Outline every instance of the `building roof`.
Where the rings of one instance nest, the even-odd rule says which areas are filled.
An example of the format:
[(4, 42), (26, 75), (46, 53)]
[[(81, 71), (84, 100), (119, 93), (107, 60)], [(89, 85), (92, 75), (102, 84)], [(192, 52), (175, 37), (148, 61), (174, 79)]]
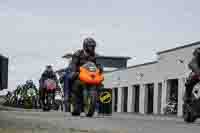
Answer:
[(151, 61), (153, 62), (148, 62), (144, 63), (131, 66), (127, 67), (127, 69), (136, 68), (137, 67), (149, 65), (154, 64), (155, 64), (159, 61)]
[[(199, 41), (189, 44), (177, 47), (170, 49), (165, 50), (157, 52), (158, 55), (161, 54), (173, 51), (185, 48), (193, 46), (200, 45), (200, 41)], [(113, 70), (106, 72), (107, 73), (118, 71), (122, 70), (129, 69), (142, 66), (147, 65), (149, 65), (157, 63), (159, 61), (151, 61), (153, 62), (142, 63), (144, 64), (139, 64), (127, 67), (128, 68), (125, 68)]]
[(189, 44), (177, 47), (165, 50), (157, 52), (158, 55), (161, 54), (173, 51), (185, 48), (193, 46), (198, 45), (200, 44), (200, 41), (196, 42)]
[(130, 69), (143, 66), (154, 64), (158, 63), (158, 61), (151, 61), (153, 62), (149, 62), (135, 65), (127, 67), (127, 68), (118, 69), (105, 72), (105, 73), (109, 73), (117, 71)]

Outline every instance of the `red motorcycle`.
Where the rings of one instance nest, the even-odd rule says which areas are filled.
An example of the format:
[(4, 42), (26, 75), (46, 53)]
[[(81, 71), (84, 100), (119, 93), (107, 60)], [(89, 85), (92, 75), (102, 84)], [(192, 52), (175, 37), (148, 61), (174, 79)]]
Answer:
[(50, 111), (54, 106), (55, 97), (55, 93), (57, 86), (56, 81), (55, 81), (51, 79), (47, 79), (47, 81), (46, 79), (44, 83), (45, 91), (45, 102), (44, 100), (45, 105), (43, 107), (43, 111)]

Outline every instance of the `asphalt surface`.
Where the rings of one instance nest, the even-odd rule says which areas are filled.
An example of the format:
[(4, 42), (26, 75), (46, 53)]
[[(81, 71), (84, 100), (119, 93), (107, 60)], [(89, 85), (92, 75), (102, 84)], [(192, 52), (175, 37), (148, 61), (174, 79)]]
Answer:
[(198, 120), (193, 124), (187, 124), (180, 118), (173, 117), (153, 116), (147, 115), (145, 116), (133, 114), (129, 114), (115, 113), (111, 116), (96, 116), (92, 118), (80, 117), (72, 117), (70, 114), (62, 112), (54, 112), (56, 111), (48, 112), (43, 112), (39, 110), (28, 110), (18, 109), (0, 106), (0, 133), (29, 133), (38, 133), (36, 132), (43, 133), (101, 133), (188, 133), (190, 132), (195, 133), (199, 133), (200, 129), (200, 123)]

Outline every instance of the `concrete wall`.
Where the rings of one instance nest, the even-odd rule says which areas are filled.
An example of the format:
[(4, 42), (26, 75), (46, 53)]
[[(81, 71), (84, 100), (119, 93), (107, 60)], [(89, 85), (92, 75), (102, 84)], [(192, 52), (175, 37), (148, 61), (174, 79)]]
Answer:
[(104, 83), (106, 87), (112, 87), (110, 88), (117, 87), (121, 87), (131, 85), (145, 83), (152, 83), (159, 80), (157, 75), (159, 74), (156, 69), (157, 69), (156, 67), (157, 63), (151, 63), (153, 64), (148, 64), (137, 67), (130, 68), (113, 72), (105, 74), (105, 79)]
[[(181, 77), (185, 77), (189, 71), (188, 66), (188, 64), (192, 57), (192, 53), (195, 48), (200, 47), (200, 45), (195, 45), (197, 46), (193, 46), (177, 50), (165, 53), (158, 55), (158, 60), (157, 69), (160, 74), (159, 73), (160, 78), (165, 79), (169, 79)], [(181, 64), (180, 60), (184, 61)]]
[[(157, 114), (159, 110), (160, 110), (162, 115), (163, 113), (163, 109), (166, 103), (167, 99), (169, 85), (167, 84), (167, 80), (172, 79), (177, 79), (178, 81), (178, 116), (182, 116), (182, 105), (183, 103), (182, 98), (185, 90), (184, 85), (186, 78), (188, 75), (190, 71), (188, 68), (188, 64), (192, 57), (192, 52), (193, 52), (195, 48), (200, 47), (200, 44), (196, 45), (194, 45), (165, 52), (158, 53), (158, 58), (157, 62), (147, 63), (146, 63), (142, 65), (138, 65), (124, 69), (105, 74), (105, 82), (104, 80), (105, 87), (112, 88), (120, 88), (119, 90), (118, 99), (123, 99), (120, 97), (123, 97), (122, 91), (123, 87), (129, 87), (129, 92), (127, 93), (132, 93), (134, 92), (132, 85), (139, 84), (140, 86), (140, 113), (145, 113), (145, 98), (146, 100), (145, 93), (146, 93), (145, 84), (152, 83), (154, 83), (154, 113)], [(132, 101), (134, 94), (128, 94), (128, 105), (128, 111), (131, 112), (133, 103)], [(158, 83), (162, 83), (162, 89), (161, 94), (158, 94), (159, 90), (158, 89)], [(118, 107), (122, 107), (122, 101), (117, 102), (119, 103)], [(159, 106), (155, 104), (161, 103), (161, 108), (161, 109), (159, 109), (160, 106)], [(123, 111), (120, 109), (118, 109), (118, 112)], [(161, 96), (161, 98), (157, 98)]]
[[(187, 66), (192, 57), (192, 53), (195, 48), (200, 47), (200, 45), (195, 45), (197, 46), (193, 46), (177, 50), (174, 51), (161, 54), (158, 55), (158, 62), (156, 63), (151, 64), (147, 64), (136, 67), (130, 67), (130, 68), (112, 72), (110, 73), (106, 73), (105, 76), (105, 86), (112, 87), (116, 86), (116, 82), (122, 85), (123, 86), (127, 84), (127, 83), (134, 84), (155, 82), (156, 81), (161, 81), (164, 79), (173, 79), (181, 77), (186, 77), (187, 75), (190, 71)], [(140, 78), (139, 77), (140, 72), (144, 74), (144, 77)], [(180, 61), (181, 59), (183, 62), (182, 64)], [(117, 79), (120, 78), (120, 80)]]

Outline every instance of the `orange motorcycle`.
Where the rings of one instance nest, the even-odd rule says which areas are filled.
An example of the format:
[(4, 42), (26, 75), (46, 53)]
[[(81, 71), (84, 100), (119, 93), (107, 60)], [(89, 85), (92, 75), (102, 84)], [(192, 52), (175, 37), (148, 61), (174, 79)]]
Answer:
[[(92, 117), (95, 111), (97, 100), (97, 92), (100, 88), (104, 79), (103, 73), (100, 70), (95, 64), (91, 62), (87, 62), (87, 63), (80, 67), (79, 79), (80, 83), (80, 88), (78, 89), (82, 89), (83, 95), (83, 99), (80, 99), (74, 92), (72, 95), (71, 100), (71, 104), (70, 108), (72, 115), (80, 115), (81, 110), (81, 106), (83, 106), (84, 113), (85, 113), (87, 117)], [(83, 100), (83, 105), (80, 106), (80, 102), (78, 102), (78, 98), (79, 100)]]

